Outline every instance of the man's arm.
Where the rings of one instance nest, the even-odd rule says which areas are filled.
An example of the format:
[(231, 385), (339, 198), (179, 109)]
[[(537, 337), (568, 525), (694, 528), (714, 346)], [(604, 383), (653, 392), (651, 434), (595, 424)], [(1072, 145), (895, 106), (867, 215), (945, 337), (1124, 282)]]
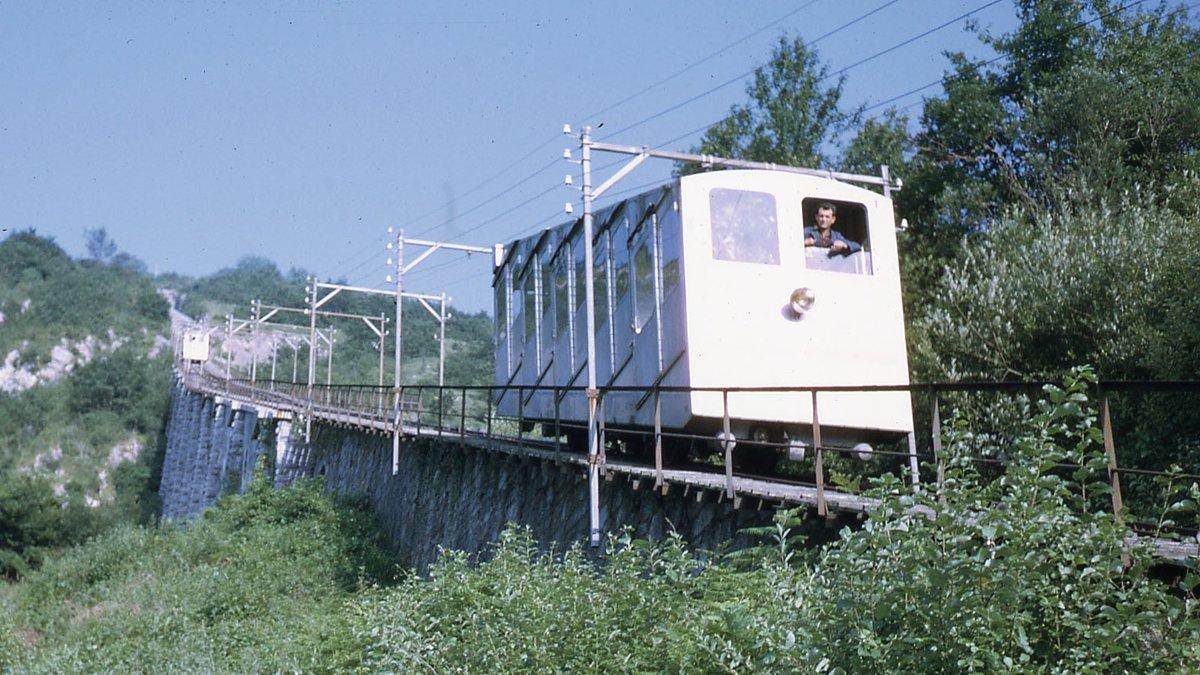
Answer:
[[(832, 235), (835, 243), (834, 248), (847, 254), (851, 254), (859, 252), (862, 248), (860, 244), (847, 238), (839, 232), (833, 229)], [(839, 242), (845, 244), (846, 248), (844, 249), (836, 245)]]

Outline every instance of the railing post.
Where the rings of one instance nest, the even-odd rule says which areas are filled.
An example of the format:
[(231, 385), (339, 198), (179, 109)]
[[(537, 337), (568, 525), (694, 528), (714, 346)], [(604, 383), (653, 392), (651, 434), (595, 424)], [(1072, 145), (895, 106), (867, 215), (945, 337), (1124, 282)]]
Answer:
[(820, 428), (818, 412), (818, 392), (814, 388), (811, 392), (812, 414), (812, 430), (816, 486), (816, 498), (817, 512), (819, 516), (827, 516), (828, 512), (825, 497), (823, 462), (823, 449), (821, 443)]
[(1102, 400), (1102, 423), (1103, 439), (1111, 488), (1111, 499), (1114, 516), (1119, 520), (1123, 517), (1123, 503), (1121, 491), (1119, 467), (1117, 461), (1110, 417), (1110, 409), (1108, 396), (1104, 396)]
[(489, 389), (487, 394), (486, 409), (486, 437), (490, 439), (492, 436), (492, 408), (491, 395), (493, 390)]
[(465, 427), (466, 411), (467, 389), (464, 385), (461, 390), (460, 409), (460, 423), (459, 427), (460, 443), (460, 447), (465, 446)]
[[(1105, 394), (1102, 399), (1102, 429), (1109, 476), (1111, 487), (1111, 500), (1115, 520), (1118, 525), (1123, 525), (1123, 503), (1121, 491), (1119, 467), (1117, 461), (1110, 417), (1109, 398)], [(1127, 567), (1131, 564), (1128, 552), (1122, 551), (1120, 558), (1123, 565)]]
[(604, 403), (604, 391), (599, 389), (597, 401), (597, 436), (598, 440), (597, 451), (597, 457), (601, 474), (607, 476), (606, 457), (606, 429)]
[(661, 410), (660, 394), (656, 385), (654, 396), (654, 447), (655, 469), (655, 488), (660, 490), (664, 482), (663, 473)]
[(730, 421), (728, 397), (729, 391), (726, 389), (722, 390), (723, 408), (723, 428), (722, 443), (724, 454), (724, 460), (726, 491), (726, 496), (732, 500), (735, 495), (733, 479), (733, 473), (732, 456), (735, 443), (731, 433), (731, 425)]
[(523, 435), (524, 417), (523, 413), (524, 409), (524, 387), (519, 385), (517, 390), (518, 400), (518, 447), (523, 449)]
[(938, 396), (935, 392), (932, 397), (932, 421), (931, 425), (932, 435), (932, 447), (937, 465), (936, 488), (937, 499), (940, 505), (946, 505), (946, 497), (944, 491), (945, 467), (945, 459), (942, 449), (941, 432), (940, 405)]
[(554, 413), (555, 417), (554, 424), (554, 445), (556, 453), (561, 450), (561, 420), (560, 413), (561, 401), (557, 385), (552, 392), (554, 399)]

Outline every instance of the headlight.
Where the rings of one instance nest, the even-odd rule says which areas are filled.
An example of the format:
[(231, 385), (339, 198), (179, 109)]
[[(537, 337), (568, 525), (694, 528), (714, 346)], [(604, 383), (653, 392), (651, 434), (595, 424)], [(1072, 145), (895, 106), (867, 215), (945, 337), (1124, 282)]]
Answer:
[(812, 308), (815, 301), (815, 293), (812, 289), (805, 287), (801, 287), (792, 292), (790, 299), (790, 305), (792, 310), (798, 315), (802, 315)]

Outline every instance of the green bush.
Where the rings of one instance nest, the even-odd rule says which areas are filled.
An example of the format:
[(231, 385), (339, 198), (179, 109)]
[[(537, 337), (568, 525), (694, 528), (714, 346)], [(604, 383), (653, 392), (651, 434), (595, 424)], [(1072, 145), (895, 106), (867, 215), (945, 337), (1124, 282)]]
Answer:
[(40, 636), (36, 644), (21, 647), (14, 668), (32, 672), (218, 671), (223, 672), (336, 669), (359, 651), (349, 646), (343, 606), (348, 594), (362, 583), (386, 581), (391, 573), (372, 517), (358, 504), (333, 501), (314, 483), (277, 491), (260, 481), (245, 495), (228, 498), (188, 528), (118, 528), (46, 564), (15, 589), (13, 629)]
[[(1049, 388), (1050, 402), (1041, 402), (1028, 432), (1013, 445), (1002, 477), (984, 482), (970, 456), (975, 455), (974, 437), (959, 423), (948, 432), (947, 503), (942, 507), (931, 494), (912, 496), (898, 480), (890, 476), (880, 481), (878, 493), (884, 500), (860, 532), (846, 532), (840, 544), (829, 547), (814, 570), (813, 584), (798, 596), (810, 663), (850, 672), (956, 672), (967, 671), (1147, 672), (1173, 671), (1181, 665), (1200, 663), (1200, 622), (1195, 598), (1181, 598), (1150, 577), (1151, 553), (1145, 546), (1128, 546), (1129, 531), (1105, 511), (1088, 511), (1089, 496), (1106, 494), (1101, 439), (1085, 394), (1088, 374), (1070, 376), (1065, 389)], [(1073, 461), (1085, 467), (1068, 478), (1051, 469), (1056, 462)]]

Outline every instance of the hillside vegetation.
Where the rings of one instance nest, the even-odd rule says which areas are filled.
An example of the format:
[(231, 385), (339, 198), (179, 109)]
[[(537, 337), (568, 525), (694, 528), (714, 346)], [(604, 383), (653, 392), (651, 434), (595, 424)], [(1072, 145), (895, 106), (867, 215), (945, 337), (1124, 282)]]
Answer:
[(74, 261), (52, 240), (30, 232), (17, 232), (0, 242), (0, 353), (5, 357), (0, 373), (0, 577), (24, 573), (55, 548), (83, 540), (119, 521), (147, 521), (157, 516), (156, 477), (169, 382), (168, 305), (145, 273), (99, 260)]

